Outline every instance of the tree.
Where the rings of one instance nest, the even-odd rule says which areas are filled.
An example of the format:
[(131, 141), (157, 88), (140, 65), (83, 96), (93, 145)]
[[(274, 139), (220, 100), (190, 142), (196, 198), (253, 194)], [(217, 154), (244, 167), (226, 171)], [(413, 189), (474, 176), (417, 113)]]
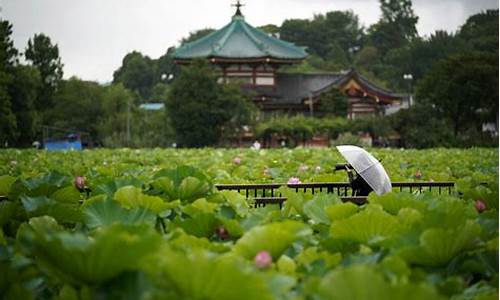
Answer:
[(260, 26), (257, 28), (275, 37), (279, 38), (280, 32), (280, 27), (276, 26), (278, 25), (271, 24), (267, 24), (267, 25)]
[(54, 97), (55, 101), (55, 105), (48, 113), (49, 126), (50, 125), (69, 131), (85, 132), (88, 133), (93, 141), (98, 141), (98, 127), (100, 119), (102, 115), (101, 103), (103, 102), (103, 88), (94, 82), (83, 81), (73, 76), (70, 80), (62, 81), (58, 90)]
[(19, 65), (13, 69), (13, 79), (9, 86), (9, 93), (11, 97), (12, 109), (16, 117), (16, 126), (18, 135), (14, 145), (18, 147), (27, 147), (31, 146), (32, 142), (37, 138), (36, 133), (41, 127), (39, 115), (35, 107), (36, 100), (41, 89), (42, 83), (38, 69), (31, 66)]
[(123, 58), (122, 65), (119, 69), (114, 72), (113, 77), (113, 84), (121, 83), (127, 88), (138, 93), (143, 100), (148, 100), (151, 94), (151, 90), (155, 83), (160, 80), (156, 71), (156, 66), (155, 61), (148, 57), (143, 55), (139, 52), (135, 51), (129, 53)]
[(472, 16), (468, 18), (465, 24), (461, 27), (458, 36), (467, 41), (468, 43), (474, 50), (488, 52), (494, 52), (498, 53), (499, 38), (499, 11), (498, 10), (488, 10)]
[(380, 5), (382, 12), (382, 16), (378, 23), (371, 26), (368, 31), (368, 36), (369, 44), (374, 46), (384, 54), (391, 49), (400, 48), (418, 36), (416, 25), (419, 17), (414, 14), (411, 0), (380, 0)]
[(498, 98), (499, 94), (498, 79), (498, 54), (475, 52), (452, 56), (440, 63), (422, 79), (417, 89), (418, 98), (436, 107), (441, 116), (448, 120), (452, 126), (455, 139), (470, 128), (475, 128), (479, 133), (484, 122), (495, 122), (498, 110)]
[(43, 111), (50, 107), (54, 104), (53, 97), (62, 78), (63, 74), (63, 65), (59, 56), (59, 50), (57, 45), (53, 45), (49, 37), (43, 34), (35, 34), (33, 38), (28, 41), (27, 47), (24, 53), (27, 61), (31, 62), (32, 65), (38, 69), (42, 83), (40, 91), (34, 106), (39, 110)]
[(169, 116), (176, 134), (178, 145), (185, 147), (200, 147), (213, 145), (217, 143), (222, 133), (222, 129), (230, 124), (235, 118), (244, 119), (250, 112), (245, 109), (248, 105), (245, 98), (241, 93), (240, 90), (230, 86), (222, 85), (217, 83), (217, 77), (207, 62), (201, 60), (193, 62), (190, 66), (184, 68), (179, 76), (172, 84), (168, 99), (166, 103), (167, 112)]
[(178, 73), (178, 69), (177, 65), (173, 61), (173, 54), (176, 48), (172, 47), (169, 47), (166, 53), (160, 57), (155, 61), (156, 67), (156, 72), (155, 79), (160, 80), (155, 82), (155, 84), (160, 81), (163, 83), (166, 83), (173, 79)]
[(348, 106), (347, 97), (343, 94), (338, 90), (338, 89), (334, 88), (327, 92), (328, 93), (323, 93), (320, 97), (319, 101), (320, 105), (319, 110), (327, 115), (331, 115), (341, 117), (347, 117), (347, 112)]
[(102, 113), (100, 117), (99, 124), (97, 129), (99, 137), (105, 147), (117, 147), (130, 146), (131, 135), (130, 134), (129, 128), (127, 128), (128, 122), (131, 122), (131, 118), (132, 110), (135, 110), (134, 95), (121, 84), (116, 84), (105, 88), (102, 95), (101, 109)]
[(17, 137), (17, 131), (16, 117), (12, 111), (12, 105), (10, 101), (10, 96), (8, 93), (7, 87), (10, 82), (11, 78), (7, 73), (0, 72), (0, 132), (0, 147), (7, 145), (12, 144)]
[[(343, 60), (352, 58), (350, 54), (354, 53), (361, 46), (364, 36), (363, 29), (359, 23), (358, 17), (352, 11), (332, 11), (324, 15), (320, 14), (314, 16), (313, 20), (305, 20), (297, 19), (285, 20), (282, 25), (280, 31), (281, 38), (301, 46), (307, 46), (310, 53), (315, 54), (324, 59), (333, 59), (332, 64), (342, 65), (346, 63)], [(342, 61), (336, 61), (339, 57)]]
[(8, 89), (13, 79), (12, 75), (13, 69), (17, 61), (18, 52), (14, 47), (11, 37), (12, 31), (12, 24), (5, 20), (0, 20), (0, 121), (0, 146), (7, 144), (12, 144), (18, 135), (16, 131), (17, 130), (16, 117), (12, 110), (11, 96), (10, 95)]
[(453, 134), (450, 125), (440, 115), (439, 111), (431, 105), (418, 103), (408, 109), (401, 110), (395, 114), (390, 116), (389, 119), (393, 129), (399, 133), (401, 142), (401, 146), (409, 148), (424, 148), (454, 146)]

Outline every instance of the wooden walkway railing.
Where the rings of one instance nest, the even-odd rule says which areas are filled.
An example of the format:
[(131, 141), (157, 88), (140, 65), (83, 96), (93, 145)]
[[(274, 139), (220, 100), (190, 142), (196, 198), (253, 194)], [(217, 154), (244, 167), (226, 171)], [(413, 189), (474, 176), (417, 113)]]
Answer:
[[(324, 183), (311, 183), (289, 184), (217, 184), (215, 185), (218, 190), (232, 190), (244, 194), (248, 200), (254, 200), (254, 207), (264, 206), (267, 204), (279, 204), (281, 207), (286, 198), (277, 190), (281, 187), (286, 186), (297, 192), (301, 192), (313, 194), (320, 193), (334, 193), (341, 197), (343, 201), (349, 201), (358, 204), (366, 203), (366, 197), (358, 197), (352, 196), (352, 190), (349, 182), (326, 182)], [(434, 191), (439, 194), (446, 193), (451, 194), (455, 184), (454, 182), (393, 182), (392, 185), (394, 191), (417, 193), (431, 192)]]
[[(248, 201), (253, 201), (254, 207), (264, 206), (267, 204), (278, 204), (281, 208), (286, 198), (277, 190), (281, 187), (286, 186), (297, 192), (301, 192), (313, 194), (320, 193), (334, 193), (341, 197), (342, 201), (349, 201), (360, 205), (366, 203), (366, 197), (352, 196), (352, 190), (349, 182), (327, 182), (323, 183), (278, 184), (273, 183), (269, 184), (216, 184), (215, 187), (219, 190), (232, 190), (244, 194)], [(393, 190), (402, 192), (421, 193), (434, 191), (439, 194), (446, 193), (451, 194), (455, 186), (455, 182), (392, 182)], [(0, 201), (8, 200), (6, 196), (0, 195)]]

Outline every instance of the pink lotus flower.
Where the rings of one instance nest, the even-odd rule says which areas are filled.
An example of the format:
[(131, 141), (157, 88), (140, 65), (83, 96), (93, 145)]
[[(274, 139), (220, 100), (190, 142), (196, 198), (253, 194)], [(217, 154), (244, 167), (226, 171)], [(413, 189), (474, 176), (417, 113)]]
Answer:
[(301, 182), (299, 178), (295, 177), (291, 177), (288, 181), (288, 184), (300, 184)]
[(270, 267), (272, 264), (272, 258), (269, 252), (264, 250), (265, 251), (261, 251), (255, 256), (254, 261), (255, 264), (257, 268), (261, 269), (265, 269)]
[(478, 213), (482, 213), (483, 212), (487, 209), (486, 205), (483, 200), (479, 199), (477, 200), (476, 201), (474, 205)]
[(237, 165), (241, 164), (241, 158), (238, 156), (236, 156), (235, 158), (234, 156), (233, 163)]
[(82, 176), (76, 176), (74, 180), (74, 185), (79, 191), (83, 191), (85, 187), (85, 178)]

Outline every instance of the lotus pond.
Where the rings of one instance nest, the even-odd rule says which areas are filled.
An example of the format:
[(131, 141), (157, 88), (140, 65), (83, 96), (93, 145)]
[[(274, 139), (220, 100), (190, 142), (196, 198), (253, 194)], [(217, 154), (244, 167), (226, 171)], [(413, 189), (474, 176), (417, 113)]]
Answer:
[(345, 162), (335, 149), (223, 150), (216, 149), (184, 150), (169, 149), (143, 150), (120, 149), (53, 153), (42, 151), (0, 150), (0, 299), (181, 299), (371, 299), (498, 299), (498, 149), (432, 149), (428, 150), (374, 149), (369, 150), (383, 164), (393, 181), (453, 181), (458, 184), (451, 195), (420, 194), (405, 192), (369, 196), (369, 204), (361, 206), (343, 202), (334, 194), (300, 194), (284, 188), (280, 191), (288, 198), (281, 210), (275, 205), (252, 209), (243, 195), (230, 191), (216, 191), (215, 183), (246, 183), (287, 182), (291, 177), (306, 182), (347, 181), (345, 173), (332, 171), (333, 165)]

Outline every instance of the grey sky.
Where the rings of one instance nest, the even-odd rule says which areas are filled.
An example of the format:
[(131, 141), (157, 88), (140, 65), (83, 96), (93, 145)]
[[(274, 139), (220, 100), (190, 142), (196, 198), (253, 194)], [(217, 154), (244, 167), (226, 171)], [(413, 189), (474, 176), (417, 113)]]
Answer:
[[(235, 9), (229, 5), (235, 1), (229, 0), (0, 0), (2, 11), (2, 17), (13, 23), (13, 39), (17, 48), (23, 51), (26, 46), (28, 39), (36, 33), (44, 32), (58, 45), (64, 65), (65, 78), (75, 75), (83, 79), (105, 82), (111, 80), (113, 71), (118, 68), (124, 55), (135, 49), (155, 59), (163, 54), (169, 46), (174, 45), (191, 31), (207, 27), (220, 28), (229, 21)], [(378, 0), (246, 0), (243, 10), (247, 21), (255, 27), (271, 23), (279, 25), (287, 18), (311, 18), (314, 14), (323, 13), (332, 10), (351, 10), (358, 15), (362, 24), (367, 27), (378, 20), (380, 13)], [(468, 16), (488, 8), (498, 8), (498, 0), (413, 0), (415, 13), (420, 17), (418, 28), (420, 35), (428, 35), (438, 29), (456, 31)]]

